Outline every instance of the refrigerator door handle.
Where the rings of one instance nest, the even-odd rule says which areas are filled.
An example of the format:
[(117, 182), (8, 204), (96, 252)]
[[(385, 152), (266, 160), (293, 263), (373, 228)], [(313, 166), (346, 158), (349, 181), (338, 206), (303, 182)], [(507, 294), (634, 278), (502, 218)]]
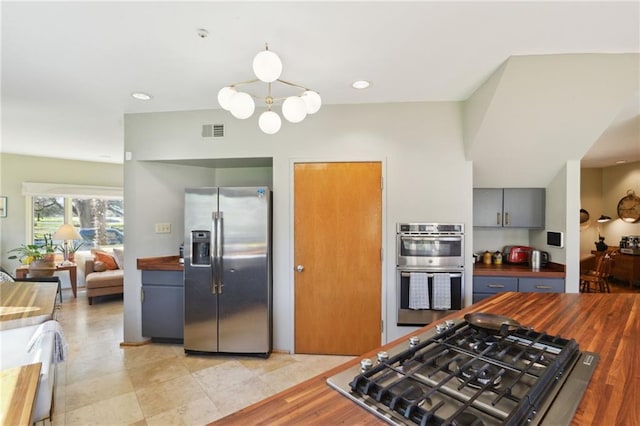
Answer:
[(222, 294), (224, 285), (222, 281), (223, 272), (223, 236), (224, 222), (223, 211), (218, 211), (218, 217), (216, 233), (216, 246), (217, 254), (216, 252), (218, 275), (218, 294)]
[(217, 257), (217, 245), (216, 247), (217, 239), (217, 229), (218, 217), (217, 212), (212, 212), (212, 228), (214, 232), (213, 238), (211, 239), (210, 244), (214, 246), (210, 251), (210, 262), (212, 270), (211, 277), (210, 290), (212, 294), (218, 294), (217, 285), (217, 278), (218, 270), (216, 262)]

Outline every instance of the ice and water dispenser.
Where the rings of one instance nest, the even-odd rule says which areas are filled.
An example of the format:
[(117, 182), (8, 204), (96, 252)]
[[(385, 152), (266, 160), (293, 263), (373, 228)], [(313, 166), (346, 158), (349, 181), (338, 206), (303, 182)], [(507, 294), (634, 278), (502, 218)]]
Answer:
[(211, 265), (211, 255), (210, 251), (211, 243), (211, 231), (192, 231), (191, 242), (192, 240), (192, 254), (191, 265)]

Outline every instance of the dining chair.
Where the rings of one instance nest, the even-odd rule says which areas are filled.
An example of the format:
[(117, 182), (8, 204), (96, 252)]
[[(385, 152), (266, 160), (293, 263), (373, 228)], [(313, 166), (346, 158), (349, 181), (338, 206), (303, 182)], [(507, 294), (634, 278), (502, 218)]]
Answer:
[(610, 293), (609, 278), (617, 251), (610, 251), (597, 256), (596, 261), (596, 266), (595, 270), (583, 272), (580, 276), (580, 292), (591, 292), (593, 287), (593, 292), (605, 292)]

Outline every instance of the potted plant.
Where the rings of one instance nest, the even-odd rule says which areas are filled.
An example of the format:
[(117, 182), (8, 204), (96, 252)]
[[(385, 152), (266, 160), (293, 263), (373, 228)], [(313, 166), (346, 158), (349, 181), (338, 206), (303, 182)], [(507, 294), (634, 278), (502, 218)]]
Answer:
[(50, 262), (53, 264), (55, 261), (55, 253), (59, 246), (53, 244), (52, 234), (44, 234), (44, 245), (41, 247), (43, 251), (43, 258), (46, 262)]
[(55, 252), (57, 248), (53, 243), (50, 234), (44, 234), (44, 244), (40, 245), (36, 244), (22, 244), (20, 247), (10, 250), (9, 253), (18, 253), (7, 258), (11, 259), (17, 259), (24, 264), (29, 265), (29, 274), (34, 277), (52, 276), (55, 271)]
[(85, 241), (71, 240), (67, 242), (65, 246), (58, 247), (58, 250), (62, 253), (65, 260), (71, 262), (75, 262), (75, 253), (81, 248), (85, 245)]

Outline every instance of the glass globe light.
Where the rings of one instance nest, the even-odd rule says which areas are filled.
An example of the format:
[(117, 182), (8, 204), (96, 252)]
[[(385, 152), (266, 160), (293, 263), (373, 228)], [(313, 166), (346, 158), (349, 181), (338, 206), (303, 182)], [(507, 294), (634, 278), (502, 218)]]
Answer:
[(267, 83), (275, 81), (280, 77), (282, 70), (282, 63), (278, 55), (270, 51), (266, 50), (259, 53), (254, 57), (253, 64), (253, 70), (258, 79)]
[(229, 111), (231, 107), (231, 99), (237, 92), (235, 89), (229, 86), (226, 86), (219, 90), (217, 98), (220, 106), (225, 110)]
[(248, 94), (244, 92), (238, 92), (231, 98), (230, 107), (230, 111), (233, 116), (239, 119), (245, 119), (250, 117), (253, 113), (255, 109), (255, 103), (252, 97)]
[(289, 121), (293, 123), (297, 123), (301, 121), (306, 117), (307, 113), (306, 105), (302, 98), (297, 96), (289, 96), (283, 103), (282, 108), (282, 112), (285, 118)]
[(308, 114), (313, 114), (320, 109), (322, 103), (320, 95), (314, 91), (308, 90), (303, 93), (301, 97), (306, 105), (306, 110)]
[(273, 111), (265, 111), (260, 115), (258, 124), (260, 129), (267, 134), (275, 134), (280, 130), (281, 126), (281, 119), (279, 115)]

